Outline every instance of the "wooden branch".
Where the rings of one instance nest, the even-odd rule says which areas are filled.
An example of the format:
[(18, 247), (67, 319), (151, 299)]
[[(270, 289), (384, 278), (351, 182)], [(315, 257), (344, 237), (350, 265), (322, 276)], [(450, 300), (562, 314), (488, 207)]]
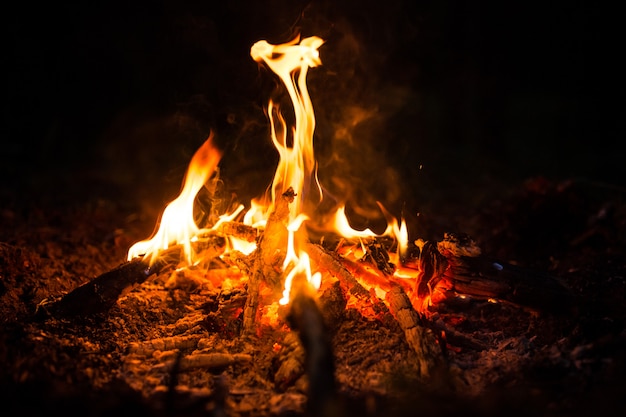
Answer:
[(178, 336), (165, 337), (139, 342), (131, 342), (128, 348), (128, 353), (140, 355), (148, 357), (151, 356), (154, 352), (159, 351), (182, 350), (195, 349), (198, 344), (198, 341), (203, 337), (200, 335), (176, 335)]
[(49, 305), (42, 306), (42, 310), (54, 316), (69, 317), (92, 315), (108, 311), (117, 301), (120, 296), (129, 291), (133, 287), (142, 283), (152, 275), (159, 273), (166, 266), (158, 261), (149, 266), (142, 258), (136, 258), (130, 261), (126, 262), (111, 270), (76, 288), (65, 295), (59, 300)]
[(442, 348), (433, 331), (422, 324), (422, 320), (414, 309), (409, 298), (401, 287), (396, 285), (391, 288), (387, 293), (386, 298), (390, 310), (405, 333), (406, 340), (409, 345), (416, 353), (419, 366), (419, 370), (421, 378), (429, 378), (436, 374), (441, 375), (442, 371), (447, 372), (446, 362)]
[(243, 323), (243, 333), (250, 335), (257, 331), (255, 324), (258, 318), (260, 300), (259, 295), (262, 284), (268, 285), (277, 295), (282, 289), (282, 265), (287, 251), (288, 237), (289, 205), (296, 196), (290, 187), (275, 203), (275, 207), (269, 217), (265, 228), (254, 253), (254, 261), (252, 271), (248, 281), (248, 297), (244, 308)]
[(338, 279), (342, 286), (346, 291), (360, 300), (367, 301), (370, 299), (370, 292), (360, 284), (349, 270), (334, 256), (328, 252), (321, 246), (317, 244), (309, 243), (306, 247), (306, 252), (308, 253), (311, 260), (315, 265), (315, 269), (329, 274)]
[(231, 221), (227, 221), (220, 224), (218, 228), (217, 227), (217, 232), (224, 236), (228, 236), (233, 237), (249, 242), (254, 242), (259, 236), (259, 232), (257, 228), (245, 224), (240, 222)]
[(546, 273), (532, 270), (496, 260), (482, 255), (473, 242), (467, 237), (460, 238), (456, 235), (446, 234), (443, 241), (438, 244), (439, 251), (447, 260), (447, 268), (441, 275), (440, 279), (446, 280), (444, 292), (451, 292), (484, 299), (490, 299), (514, 305), (520, 308), (530, 309), (538, 312), (569, 313), (573, 305), (573, 296), (570, 290), (557, 278)]
[(198, 353), (193, 353), (189, 355), (181, 356), (180, 352), (174, 351), (167, 351), (158, 359), (165, 360), (152, 369), (169, 369), (178, 372), (182, 372), (195, 369), (205, 369), (211, 371), (220, 371), (231, 365), (237, 364), (248, 363), (252, 361), (252, 356), (248, 354), (215, 353), (206, 353), (202, 352)]
[(181, 357), (179, 366), (181, 371), (198, 368), (211, 369), (220, 369), (238, 363), (248, 363), (252, 361), (252, 356), (248, 354), (209, 353), (198, 353)]
[(291, 302), (288, 320), (292, 328), (297, 331), (305, 351), (305, 371), (308, 378), (308, 390), (307, 409), (310, 416), (322, 416), (335, 415), (337, 410), (336, 388), (334, 359), (332, 349), (332, 342), (322, 314), (315, 300), (303, 291), (297, 293)]

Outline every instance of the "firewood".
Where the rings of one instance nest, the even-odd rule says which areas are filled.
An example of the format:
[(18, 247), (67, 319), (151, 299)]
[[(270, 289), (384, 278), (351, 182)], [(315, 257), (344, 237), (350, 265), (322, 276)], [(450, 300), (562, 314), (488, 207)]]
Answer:
[(234, 364), (243, 363), (248, 363), (252, 361), (252, 356), (248, 354), (234, 353), (236, 354), (222, 353), (196, 353), (191, 355), (183, 356), (180, 360), (179, 369), (182, 371), (198, 368), (209, 369), (220, 369)]
[(477, 250), (474, 242), (468, 236), (451, 234), (445, 234), (444, 239), (438, 243), (438, 250), (447, 260), (445, 271), (441, 274), (441, 278), (448, 281), (446, 291), (462, 294), (478, 298), (491, 299), (538, 312), (569, 313), (573, 303), (573, 294), (558, 278), (548, 274), (497, 260), (483, 255)]
[[(376, 318), (386, 325), (394, 320), (390, 315), (387, 307), (382, 299), (376, 294), (375, 287), (385, 291), (391, 288), (392, 283), (386, 279), (376, 276), (363, 268), (352, 261), (340, 257), (333, 252), (326, 251), (322, 246), (310, 243), (307, 248), (310, 258), (315, 265), (316, 270), (327, 273), (336, 278), (345, 294), (350, 294), (358, 301), (359, 311), (361, 315), (370, 318)], [(361, 284), (355, 277), (357, 275), (370, 286), (370, 290)]]
[(237, 238), (249, 242), (254, 242), (259, 237), (259, 233), (258, 229), (252, 226), (239, 222), (232, 221), (228, 221), (220, 224), (217, 229), (217, 232), (222, 235)]
[(297, 331), (305, 351), (305, 369), (308, 380), (308, 390), (307, 409), (310, 416), (328, 416), (339, 415), (336, 387), (334, 359), (332, 349), (332, 342), (322, 314), (315, 300), (303, 291), (297, 293), (291, 302), (288, 320), (292, 328)]
[(280, 344), (281, 347), (276, 360), (278, 366), (273, 379), (275, 384), (279, 391), (284, 392), (305, 374), (305, 350), (298, 336), (297, 332), (288, 332)]
[(353, 274), (348, 271), (341, 261), (318, 244), (310, 243), (306, 246), (306, 250), (310, 257), (311, 261), (315, 264), (315, 268), (321, 272), (325, 272), (338, 279), (344, 289), (349, 293), (359, 299), (364, 301), (370, 299), (370, 292), (360, 284), (355, 278)]
[(347, 301), (345, 291), (341, 287), (341, 283), (337, 280), (324, 291), (320, 294), (319, 299), (320, 309), (329, 330), (332, 331), (336, 330), (345, 317)]
[(282, 264), (286, 254), (288, 239), (289, 204), (294, 201), (295, 195), (294, 190), (290, 188), (276, 200), (274, 208), (269, 217), (254, 254), (253, 270), (248, 281), (248, 297), (244, 308), (243, 323), (243, 333), (250, 335), (254, 333), (259, 311), (259, 303), (260, 289), (262, 284), (266, 285), (278, 294), (282, 287)]
[(48, 305), (42, 305), (43, 308), (37, 311), (44, 311), (52, 316), (69, 317), (88, 315), (93, 315), (106, 312), (115, 304), (120, 296), (136, 286), (144, 282), (151, 276), (157, 274), (165, 267), (164, 263), (158, 261), (150, 265), (141, 258), (136, 258), (104, 273), (69, 292), (57, 301), (53, 302)]
[(419, 260), (419, 271), (415, 286), (415, 294), (422, 299), (426, 297), (431, 293), (433, 289), (442, 278), (448, 266), (448, 261), (445, 256), (440, 253), (435, 242), (427, 242), (423, 245)]
[(182, 356), (179, 351), (170, 351), (160, 357), (163, 362), (152, 368), (153, 370), (166, 369), (177, 372), (182, 372), (197, 369), (203, 369), (211, 371), (219, 371), (229, 366), (236, 364), (243, 364), (252, 362), (252, 356), (248, 354), (236, 353), (234, 354), (213, 352), (209, 353), (201, 352), (195, 352), (191, 354)]
[(202, 337), (201, 335), (190, 335), (186, 336), (182, 335), (160, 338), (140, 342), (132, 342), (129, 346), (128, 350), (130, 354), (142, 355), (147, 357), (152, 355), (155, 351), (187, 350), (195, 349), (199, 341)]
[(389, 306), (390, 311), (394, 316), (405, 334), (406, 340), (409, 345), (416, 353), (419, 366), (419, 370), (421, 378), (429, 378), (437, 374), (438, 375), (445, 371), (446, 360), (441, 346), (436, 336), (432, 330), (424, 325), (423, 320), (414, 309), (409, 298), (401, 287), (396, 285), (392, 287), (386, 296), (386, 300)]

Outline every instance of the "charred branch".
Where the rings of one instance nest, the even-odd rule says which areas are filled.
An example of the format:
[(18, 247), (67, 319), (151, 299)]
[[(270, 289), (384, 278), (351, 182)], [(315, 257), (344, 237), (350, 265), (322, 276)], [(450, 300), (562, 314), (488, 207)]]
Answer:
[(217, 229), (217, 232), (224, 236), (228, 236), (240, 239), (249, 242), (254, 242), (259, 237), (259, 233), (258, 229), (252, 226), (239, 222), (231, 221), (220, 223)]
[(253, 358), (249, 355), (240, 353), (238, 354), (220, 353), (195, 353), (193, 354), (181, 357), (179, 366), (181, 371), (186, 371), (192, 369), (200, 368), (212, 370), (219, 370), (234, 364), (243, 364), (251, 362)]
[(50, 304), (40, 305), (38, 312), (44, 312), (54, 316), (67, 317), (86, 315), (92, 315), (108, 311), (117, 301), (119, 297), (134, 287), (144, 282), (151, 276), (160, 272), (166, 266), (160, 262), (149, 265), (141, 258), (136, 258), (104, 273), (69, 292), (57, 301)]
[(331, 339), (322, 314), (315, 300), (303, 292), (299, 292), (292, 301), (288, 320), (292, 328), (297, 331), (305, 351), (305, 372), (308, 378), (308, 391), (307, 410), (310, 416), (329, 416), (338, 415), (335, 370)]
[(471, 295), (491, 297), (523, 307), (538, 311), (567, 313), (572, 310), (572, 293), (556, 278), (548, 274), (482, 257), (461, 257), (458, 263), (453, 264), (451, 271), (454, 277), (454, 287), (456, 291)]
[[(477, 250), (473, 241), (466, 237), (460, 238), (456, 235), (447, 234), (444, 239), (438, 245), (438, 250), (447, 259), (445, 271), (438, 278), (446, 281), (442, 286), (444, 293), (444, 297), (453, 297), (458, 294), (479, 298), (496, 300), (539, 312), (570, 312), (574, 301), (570, 290), (558, 279), (551, 275), (503, 262), (484, 256)], [(423, 268), (427, 268), (429, 263), (437, 263), (429, 268), (434, 269), (442, 263), (438, 260), (432, 261), (437, 257), (427, 258)]]
[(290, 387), (297, 385), (297, 381), (305, 375), (305, 358), (306, 354), (303, 346), (296, 332), (288, 332), (282, 341), (280, 352), (276, 360), (278, 368), (274, 375), (274, 382), (277, 388), (282, 392), (286, 391)]

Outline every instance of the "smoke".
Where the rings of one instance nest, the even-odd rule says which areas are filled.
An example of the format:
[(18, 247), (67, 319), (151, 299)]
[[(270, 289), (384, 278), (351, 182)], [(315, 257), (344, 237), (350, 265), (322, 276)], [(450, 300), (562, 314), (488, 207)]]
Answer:
[(410, 49), (405, 50), (403, 42), (408, 42), (415, 34), (414, 21), (404, 21), (405, 14), (399, 9), (403, 3), (391, 1), (383, 7), (366, 3), (331, 6), (313, 2), (302, 16), (301, 28), (305, 35), (316, 34), (327, 41), (319, 50), (323, 65), (309, 72), (309, 86), (316, 116), (315, 152), (319, 167), (319, 178), (328, 198), (345, 203), (352, 221), (356, 226), (367, 226), (384, 218), (377, 201), (397, 215), (404, 204), (404, 196), (411, 194), (411, 185), (404, 166), (405, 144), (415, 126), (408, 126), (399, 117), (415, 100), (415, 92), (412, 85), (417, 75), (417, 67), (413, 61)]

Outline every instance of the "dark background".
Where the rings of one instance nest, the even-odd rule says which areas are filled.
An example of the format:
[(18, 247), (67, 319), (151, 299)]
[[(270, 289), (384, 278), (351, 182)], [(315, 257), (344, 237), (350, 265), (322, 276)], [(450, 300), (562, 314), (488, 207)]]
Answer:
[(163, 202), (176, 195), (191, 155), (213, 129), (225, 151), (221, 174), (243, 201), (264, 191), (274, 167), (275, 155), (268, 139), (263, 107), (277, 85), (249, 56), (250, 45), (263, 38), (275, 43), (286, 42), (300, 31), (303, 36), (317, 35), (327, 40), (320, 50), (323, 66), (310, 71), (309, 83), (317, 117), (316, 143), (322, 180), (346, 196), (366, 215), (373, 199), (414, 213), (431, 204), (461, 203), (465, 199), (498, 191), (531, 177), (544, 176), (558, 181), (574, 179), (619, 189), (625, 186), (625, 166), (621, 143), (626, 134), (623, 70), (623, 29), (618, 11), (592, 2), (526, 2), (389, 0), (383, 1), (197, 1), (125, 2), (113, 1), (74, 5), (55, 3), (44, 5), (17, 4), (3, 18), (4, 103), (0, 168), (6, 196), (35, 199), (43, 195), (73, 198), (107, 197), (120, 195), (147, 196)]

